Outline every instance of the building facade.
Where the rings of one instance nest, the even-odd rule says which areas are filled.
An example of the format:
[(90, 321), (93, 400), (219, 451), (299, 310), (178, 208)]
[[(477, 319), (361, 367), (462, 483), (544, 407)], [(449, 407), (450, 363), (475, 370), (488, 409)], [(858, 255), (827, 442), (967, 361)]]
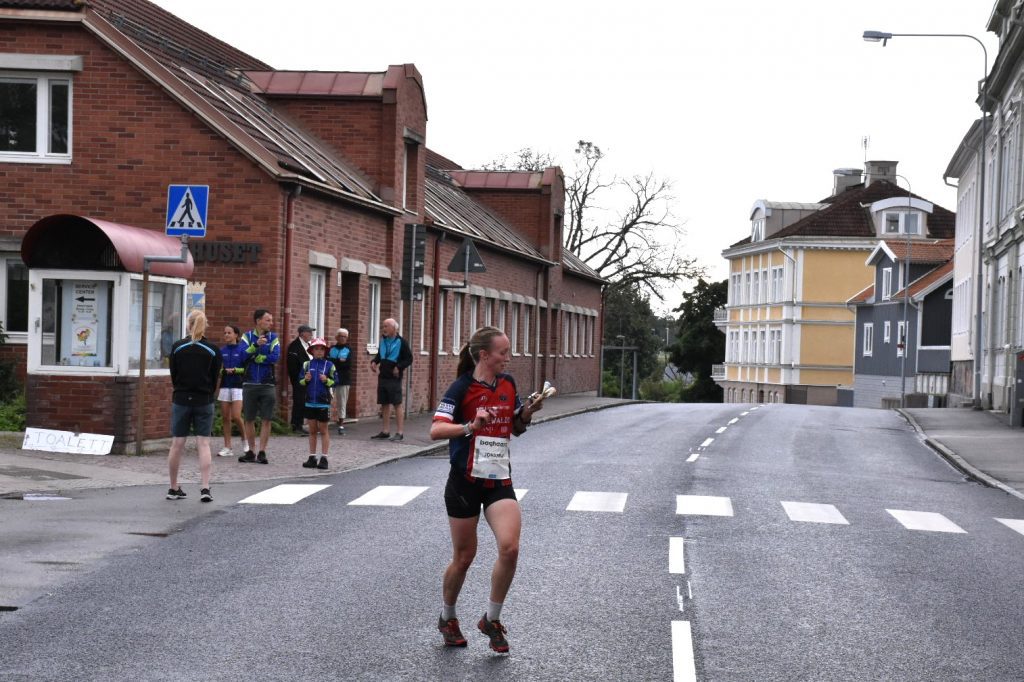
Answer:
[(715, 368), (714, 380), (723, 387), (726, 402), (779, 402), (827, 405), (839, 405), (839, 388), (851, 388), (854, 381), (855, 316), (847, 301), (871, 282), (873, 271), (864, 261), (881, 239), (909, 233), (938, 239), (952, 236), (954, 214), (896, 186), (896, 162), (869, 161), (863, 178), (859, 169), (840, 169), (834, 172), (834, 193), (821, 202), (805, 204), (758, 201), (751, 210), (751, 236), (725, 250), (722, 255), (730, 262), (729, 303), (716, 314), (716, 321), (726, 335), (726, 363)]
[[(416, 411), (432, 408), (453, 376), (459, 344), (486, 321), (503, 327), (513, 341), (512, 370), (525, 382), (553, 381), (563, 393), (597, 389), (603, 280), (561, 247), (565, 181), (557, 167), (538, 173), (474, 173), (427, 150), (427, 103), (423, 77), (411, 63), (376, 72), (280, 72), (144, 0), (0, 2), (0, 84), (11, 119), (0, 123), (0, 176), (9, 192), (0, 212), (0, 315), (9, 339), (2, 352), (17, 362), (27, 385), (29, 425), (116, 435), (116, 443), (165, 436), (170, 388), (162, 341), (180, 336), (188, 308), (204, 307), (216, 342), (225, 324), (251, 327), (253, 309), (267, 307), (285, 344), (305, 322), (329, 338), (336, 327), (347, 327), (356, 356), (349, 413), (375, 414), (375, 378), (369, 369), (383, 318), (395, 317), (416, 351), (408, 406)], [(186, 268), (151, 282), (145, 334), (142, 329), (140, 264), (127, 255), (152, 232), (164, 240), (169, 184), (209, 187), (207, 236), (190, 242)], [(53, 291), (82, 291), (95, 281), (111, 302), (89, 310), (110, 351), (90, 347), (87, 359), (53, 349), (69, 300)], [(426, 238), (424, 290), (418, 301), (402, 299), (403, 235), (411, 224), (424, 226)], [(466, 279), (447, 267), (464, 240), (472, 239), (487, 269)], [(137, 412), (140, 366), (145, 367), (144, 412)], [(290, 385), (279, 375), (280, 405), (287, 406)], [(74, 248), (76, 238), (97, 239), (94, 251)], [(45, 228), (46, 235), (26, 245), (26, 235)], [(66, 234), (68, 243), (56, 244), (51, 234)]]

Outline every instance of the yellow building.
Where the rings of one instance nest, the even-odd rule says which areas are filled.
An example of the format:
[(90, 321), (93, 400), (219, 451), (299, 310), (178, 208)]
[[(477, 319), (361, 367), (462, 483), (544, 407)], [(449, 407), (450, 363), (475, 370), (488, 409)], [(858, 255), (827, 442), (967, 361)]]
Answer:
[(860, 169), (836, 169), (833, 195), (818, 204), (756, 201), (750, 212), (751, 236), (722, 251), (730, 266), (728, 305), (716, 312), (716, 323), (726, 335), (726, 363), (714, 367), (713, 379), (723, 387), (725, 402), (778, 402), (825, 405), (841, 404), (841, 389), (852, 387), (855, 344), (855, 314), (846, 301), (872, 283), (875, 270), (864, 263), (880, 239), (909, 234), (951, 239), (954, 228), (954, 213), (909, 194), (895, 184), (896, 161), (869, 161), (863, 181)]

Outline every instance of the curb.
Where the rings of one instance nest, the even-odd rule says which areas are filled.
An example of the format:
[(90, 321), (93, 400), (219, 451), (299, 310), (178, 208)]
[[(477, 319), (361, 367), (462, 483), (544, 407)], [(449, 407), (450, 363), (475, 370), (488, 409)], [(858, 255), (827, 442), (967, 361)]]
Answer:
[(901, 408), (895, 408), (896, 412), (905, 418), (908, 422), (923, 439), (926, 444), (943, 458), (954, 468), (962, 473), (970, 479), (989, 487), (998, 489), (1019, 499), (1024, 500), (1024, 494), (978, 469), (943, 444), (930, 437), (912, 416)]

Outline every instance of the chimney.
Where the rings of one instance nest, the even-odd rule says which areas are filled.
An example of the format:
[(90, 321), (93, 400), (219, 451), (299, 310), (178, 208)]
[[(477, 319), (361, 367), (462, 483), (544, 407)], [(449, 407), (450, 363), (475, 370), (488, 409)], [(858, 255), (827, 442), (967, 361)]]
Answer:
[(862, 171), (857, 168), (842, 168), (833, 170), (834, 180), (834, 185), (833, 196), (837, 196), (844, 192), (848, 189), (862, 182)]
[(879, 180), (885, 180), (896, 185), (896, 167), (898, 162), (894, 161), (886, 161), (876, 160), (876, 161), (866, 161), (866, 185), (869, 186)]

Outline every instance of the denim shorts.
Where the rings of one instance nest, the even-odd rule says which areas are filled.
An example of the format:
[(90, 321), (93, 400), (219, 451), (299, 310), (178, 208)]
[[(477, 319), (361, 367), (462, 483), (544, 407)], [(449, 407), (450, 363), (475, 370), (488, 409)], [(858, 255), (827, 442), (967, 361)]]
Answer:
[(214, 407), (213, 403), (202, 405), (180, 405), (172, 402), (171, 419), (171, 436), (177, 438), (183, 438), (193, 434), (202, 437), (209, 437), (212, 430), (214, 415)]

